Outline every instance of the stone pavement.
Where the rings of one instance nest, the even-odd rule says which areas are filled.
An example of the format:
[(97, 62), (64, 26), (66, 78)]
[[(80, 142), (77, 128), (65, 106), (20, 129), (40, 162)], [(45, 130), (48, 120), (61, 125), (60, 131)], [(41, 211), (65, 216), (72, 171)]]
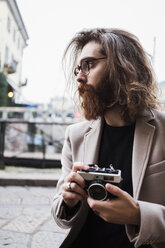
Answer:
[(55, 187), (49, 187), (13, 186), (0, 186), (0, 248), (58, 248), (60, 244), (65, 237), (68, 231), (60, 228), (56, 225), (52, 216), (51, 215), (51, 206), (54, 194), (55, 194)]

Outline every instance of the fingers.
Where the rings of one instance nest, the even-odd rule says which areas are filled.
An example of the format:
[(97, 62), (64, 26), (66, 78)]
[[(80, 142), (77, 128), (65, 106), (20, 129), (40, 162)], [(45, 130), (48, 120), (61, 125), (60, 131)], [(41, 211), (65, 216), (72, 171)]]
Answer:
[(113, 195), (117, 196), (119, 198), (124, 199), (128, 193), (122, 190), (117, 186), (113, 185), (109, 183), (107, 183), (106, 186), (106, 190), (112, 194)]
[(90, 169), (88, 168), (90, 167), (82, 162), (74, 162), (73, 165), (72, 171), (74, 172), (78, 172), (76, 171), (80, 169), (86, 170)]
[(72, 191), (71, 184), (73, 182), (68, 182), (66, 188), (68, 191)]
[(78, 202), (78, 201), (82, 201), (87, 198), (87, 195), (85, 189), (84, 191), (85, 186), (85, 182), (82, 176), (75, 172), (79, 169), (84, 168), (82, 169), (89, 168), (81, 164), (76, 164), (73, 169), (66, 179), (62, 187), (62, 195), (65, 202), (69, 207), (71, 207), (75, 206)]
[[(72, 193), (70, 192), (81, 195), (83, 198), (86, 198), (87, 195), (85, 190), (80, 185), (73, 181), (68, 182), (64, 183), (63, 187), (63, 191), (69, 193), (67, 192)], [(70, 195), (72, 194), (67, 194)]]
[(95, 211), (101, 210), (104, 205), (105, 205), (105, 201), (95, 200), (93, 198), (89, 197), (88, 196), (87, 201), (90, 207), (91, 208)]
[(106, 189), (112, 194), (118, 197), (114, 199), (109, 199), (105, 201), (101, 201), (95, 200), (89, 197), (88, 196), (87, 201), (91, 209), (96, 213), (103, 219), (108, 222), (119, 224), (132, 224), (139, 225), (140, 221), (140, 209), (138, 203), (133, 199), (131, 195), (130, 195), (126, 192), (122, 190), (118, 187), (111, 184), (106, 184)]
[(69, 203), (73, 202), (73, 207), (76, 203), (77, 204), (78, 201), (82, 201), (87, 197), (85, 197), (80, 194), (76, 192), (71, 192), (63, 191), (62, 194), (63, 198), (66, 203), (71, 202)]
[(75, 172), (71, 172), (67, 178), (65, 182), (67, 183), (68, 182), (73, 182), (77, 183), (80, 187), (84, 188), (85, 186), (85, 182), (82, 176)]
[[(70, 206), (74, 206), (79, 201), (81, 201), (87, 198), (87, 194), (85, 190), (84, 191), (85, 185), (85, 181), (82, 176), (77, 173), (77, 171), (81, 169), (84, 170), (89, 170), (90, 166), (85, 164), (81, 162), (75, 162), (73, 165), (72, 171), (71, 172), (66, 179), (63, 185), (62, 194), (64, 200), (66, 204)], [(96, 165), (93, 166), (96, 167)]]
[(69, 182), (65, 182), (63, 185), (62, 196), (64, 201), (69, 207), (73, 207), (80, 201), (82, 201), (86, 199), (87, 197), (86, 191), (78, 184), (75, 182), (71, 181)]
[(124, 200), (129, 198), (129, 194), (126, 192), (122, 190), (117, 186), (113, 185), (109, 183), (108, 182), (105, 186), (107, 191), (113, 195), (114, 195), (118, 198), (112, 199), (114, 200), (108, 199), (107, 201), (103, 201), (95, 200), (90, 197), (88, 197), (87, 201), (90, 207), (95, 211), (102, 211), (102, 210), (106, 205), (108, 200), (108, 202), (109, 206), (113, 207), (114, 203), (117, 200), (115, 199), (119, 199)]
[(63, 199), (67, 206), (71, 208), (75, 206), (79, 201), (83, 201), (84, 200), (83, 196), (74, 192), (72, 192), (62, 191), (62, 195)]

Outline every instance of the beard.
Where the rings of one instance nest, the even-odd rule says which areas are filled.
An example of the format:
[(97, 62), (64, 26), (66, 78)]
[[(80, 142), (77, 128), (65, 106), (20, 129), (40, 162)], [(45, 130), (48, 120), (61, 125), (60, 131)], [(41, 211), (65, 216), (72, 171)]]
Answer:
[(111, 109), (112, 107), (113, 109), (114, 103), (113, 105), (114, 99), (113, 90), (112, 90), (108, 81), (109, 80), (103, 80), (99, 82), (97, 86), (93, 87), (92, 85), (88, 85), (84, 83), (80, 83), (80, 85), (78, 87), (78, 91), (81, 104), (81, 109), (82, 107), (84, 117), (88, 120), (95, 120), (99, 118), (99, 117), (103, 117), (106, 111)]

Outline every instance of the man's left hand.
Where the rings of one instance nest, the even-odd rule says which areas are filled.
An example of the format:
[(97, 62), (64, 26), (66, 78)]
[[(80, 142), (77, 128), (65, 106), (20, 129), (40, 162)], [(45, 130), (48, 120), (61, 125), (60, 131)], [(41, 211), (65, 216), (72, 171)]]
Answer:
[(88, 196), (87, 201), (89, 205), (93, 210), (95, 212), (103, 219), (107, 222), (111, 223), (122, 224), (127, 224), (140, 225), (140, 209), (138, 203), (133, 199), (131, 195), (130, 195), (126, 192), (122, 190), (118, 187), (108, 183), (106, 185), (106, 190), (117, 197), (118, 198), (109, 199), (105, 201), (101, 201), (95, 200), (89, 197)]

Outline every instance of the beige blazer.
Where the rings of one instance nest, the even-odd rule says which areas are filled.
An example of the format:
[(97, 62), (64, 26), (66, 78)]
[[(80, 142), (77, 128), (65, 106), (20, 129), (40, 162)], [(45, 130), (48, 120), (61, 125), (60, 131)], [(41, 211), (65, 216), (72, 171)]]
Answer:
[[(141, 219), (140, 229), (138, 234), (134, 225), (126, 225), (126, 232), (130, 241), (135, 243), (135, 247), (138, 247), (143, 244), (150, 244), (156, 248), (165, 248), (165, 113), (154, 110), (150, 111), (145, 111), (142, 116), (137, 119), (135, 129), (133, 149), (132, 166), (133, 194), (134, 198), (138, 201), (140, 207)], [(89, 208), (86, 202), (82, 204), (74, 216), (68, 218), (66, 215), (61, 192), (61, 188), (65, 179), (72, 169), (73, 162), (79, 161), (90, 164), (95, 163), (97, 164), (99, 147), (102, 129), (102, 120), (97, 120), (95, 121), (86, 121), (75, 124), (68, 127), (66, 133), (66, 137), (62, 153), (62, 173), (57, 186), (57, 192), (54, 198), (52, 209), (52, 213), (57, 224), (63, 228), (71, 228), (69, 233), (61, 247), (68, 247), (77, 235), (85, 221)]]

